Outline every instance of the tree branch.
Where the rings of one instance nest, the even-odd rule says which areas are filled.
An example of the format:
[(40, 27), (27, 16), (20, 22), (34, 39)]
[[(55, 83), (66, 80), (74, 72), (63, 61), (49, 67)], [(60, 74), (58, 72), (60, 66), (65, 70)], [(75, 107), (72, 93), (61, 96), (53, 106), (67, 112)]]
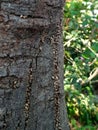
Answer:
[(98, 68), (97, 68), (92, 75), (90, 75), (86, 81), (82, 81), (81, 85), (84, 85), (88, 83), (94, 78), (98, 75)]

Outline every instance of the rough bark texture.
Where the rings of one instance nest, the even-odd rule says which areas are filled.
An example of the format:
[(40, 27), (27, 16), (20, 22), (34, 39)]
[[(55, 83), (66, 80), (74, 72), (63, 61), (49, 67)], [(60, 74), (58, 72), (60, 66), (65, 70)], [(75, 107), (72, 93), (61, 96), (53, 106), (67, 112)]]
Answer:
[(62, 9), (64, 1), (62, 0), (0, 0), (0, 130), (69, 130), (69, 128), (65, 108), (63, 86), (63, 49), (61, 33), (62, 13)]

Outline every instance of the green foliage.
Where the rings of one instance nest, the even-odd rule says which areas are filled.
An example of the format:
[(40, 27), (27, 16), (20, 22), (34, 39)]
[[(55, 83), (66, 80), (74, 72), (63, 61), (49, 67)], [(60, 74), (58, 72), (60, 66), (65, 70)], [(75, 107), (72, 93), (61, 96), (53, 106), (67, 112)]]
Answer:
[[(98, 122), (98, 101), (97, 101), (93, 99), (98, 99), (98, 96), (96, 96), (95, 84), (98, 84), (98, 71), (97, 73), (98, 67), (98, 1), (94, 0), (70, 0), (70, 2), (66, 2), (66, 4), (64, 8), (64, 26), (63, 33), (64, 39), (65, 57), (64, 55), (65, 60), (64, 69), (65, 72), (64, 77), (65, 75), (64, 84), (64, 89), (65, 89), (67, 105), (70, 122), (73, 118), (84, 126), (84, 125), (88, 125), (90, 126), (83, 127), (83, 130), (87, 129), (86, 127), (90, 127), (88, 129), (90, 130), (94, 130), (96, 129), (92, 126), (97, 124)], [(98, 85), (97, 87), (97, 92), (98, 90)]]
[[(81, 127), (79, 123), (78, 125), (75, 119), (71, 119), (72, 128), (74, 128), (74, 130), (97, 130), (98, 126), (97, 124), (95, 127), (94, 127), (90, 125), (86, 125)], [(80, 126), (80, 127), (79, 128), (79, 126)]]

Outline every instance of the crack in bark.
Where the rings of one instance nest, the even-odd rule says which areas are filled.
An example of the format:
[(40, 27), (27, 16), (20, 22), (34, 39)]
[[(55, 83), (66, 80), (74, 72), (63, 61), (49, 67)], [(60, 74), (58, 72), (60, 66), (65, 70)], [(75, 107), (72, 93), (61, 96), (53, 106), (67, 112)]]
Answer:
[(28, 129), (27, 128), (29, 117), (30, 104), (30, 100), (32, 87), (33, 74), (32, 73), (32, 61), (30, 64), (29, 70), (29, 74), (28, 79), (29, 77), (28, 81), (28, 85), (26, 91), (25, 104), (24, 108), (25, 116), (25, 125), (24, 130)]
[(54, 123), (55, 121), (55, 126), (56, 130), (62, 130), (60, 120), (60, 83), (59, 78), (60, 80), (59, 75), (58, 60), (58, 47), (59, 41), (58, 40), (60, 36), (61, 33), (60, 28), (62, 28), (58, 26), (56, 30), (58, 30), (55, 37), (55, 35), (52, 36), (54, 37), (51, 37), (51, 42), (53, 45), (53, 51), (54, 65), (54, 76), (53, 74), (52, 78), (54, 81), (54, 106), (55, 116)]
[(18, 119), (18, 123), (16, 127), (16, 130), (20, 130), (21, 121), (22, 120)]
[[(12, 60), (17, 60), (21, 59), (26, 60), (24, 59), (28, 60), (26, 59), (31, 59), (35, 58), (36, 60), (36, 57), (41, 58), (50, 59), (51, 61), (51, 58), (49, 57), (44, 56), (40, 56), (39, 53), (35, 55), (37, 56), (25, 55), (19, 55), (7, 57), (8, 56), (0, 57), (0, 59), (5, 60), (3, 59), (11, 61)], [(37, 49), (36, 48), (36, 50), (37, 50)], [(40, 51), (41, 53), (41, 50)]]

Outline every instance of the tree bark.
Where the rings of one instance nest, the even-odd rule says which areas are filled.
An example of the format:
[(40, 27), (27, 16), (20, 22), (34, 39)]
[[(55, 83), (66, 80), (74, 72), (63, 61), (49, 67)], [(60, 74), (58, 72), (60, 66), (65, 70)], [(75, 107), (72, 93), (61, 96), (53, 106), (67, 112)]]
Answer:
[(62, 34), (61, 36), (62, 28), (62, 9), (64, 2), (63, 0), (0, 0), (0, 130), (69, 130), (68, 121), (65, 107), (63, 85), (63, 55)]

